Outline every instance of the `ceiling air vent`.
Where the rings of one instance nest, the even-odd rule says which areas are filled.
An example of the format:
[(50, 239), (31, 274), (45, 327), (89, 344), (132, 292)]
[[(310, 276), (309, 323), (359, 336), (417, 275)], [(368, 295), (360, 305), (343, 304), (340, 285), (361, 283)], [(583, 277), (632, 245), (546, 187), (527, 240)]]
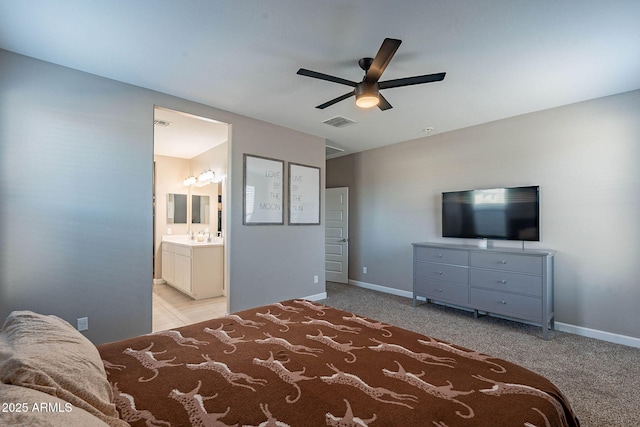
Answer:
[(167, 127), (171, 125), (172, 123), (168, 121), (160, 120), (154, 120), (154, 125), (165, 127)]
[(356, 123), (355, 121), (341, 116), (338, 116), (331, 118), (324, 121), (322, 123), (338, 128), (346, 126), (352, 124)]

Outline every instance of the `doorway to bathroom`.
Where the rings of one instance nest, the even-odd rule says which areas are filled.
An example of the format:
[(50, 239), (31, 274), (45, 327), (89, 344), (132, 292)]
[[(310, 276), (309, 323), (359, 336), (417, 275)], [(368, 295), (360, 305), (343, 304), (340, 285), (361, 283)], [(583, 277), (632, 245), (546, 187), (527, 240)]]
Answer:
[(153, 331), (173, 328), (223, 315), (228, 311), (226, 269), (226, 211), (230, 125), (213, 119), (156, 106), (154, 112), (153, 245)]

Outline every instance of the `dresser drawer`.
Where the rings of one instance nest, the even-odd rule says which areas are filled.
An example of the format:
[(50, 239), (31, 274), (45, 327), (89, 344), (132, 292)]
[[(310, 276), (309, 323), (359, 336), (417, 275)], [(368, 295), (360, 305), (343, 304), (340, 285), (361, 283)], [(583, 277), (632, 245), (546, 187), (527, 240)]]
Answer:
[(439, 301), (448, 302), (461, 305), (467, 305), (469, 297), (468, 294), (469, 287), (451, 283), (441, 282), (420, 278), (414, 278), (414, 293), (432, 299)]
[(502, 291), (506, 291), (542, 297), (542, 277), (538, 276), (507, 272), (492, 270), (469, 268), (469, 280), (470, 286), (487, 288)]
[(501, 314), (540, 322), (542, 319), (542, 303), (541, 299), (536, 297), (512, 294), (495, 291), (474, 288), (470, 288), (469, 297), (470, 305), (482, 311), (486, 311), (490, 313)]
[(543, 262), (542, 257), (527, 255), (519, 255), (507, 253), (491, 252), (479, 252), (475, 251), (470, 253), (470, 265), (476, 267), (533, 274), (542, 275), (542, 266)]
[(440, 248), (428, 247), (422, 247), (416, 246), (414, 258), (417, 261), (426, 261), (443, 263), (448, 264), (468, 266), (469, 262), (469, 255), (468, 251), (462, 250)]
[(168, 252), (174, 252), (174, 248), (176, 246), (170, 243), (167, 243), (163, 242), (162, 245), (162, 250)]
[(424, 262), (415, 262), (414, 267), (414, 276), (429, 279), (456, 283), (466, 285), (468, 284), (468, 267), (465, 267), (453, 265)]

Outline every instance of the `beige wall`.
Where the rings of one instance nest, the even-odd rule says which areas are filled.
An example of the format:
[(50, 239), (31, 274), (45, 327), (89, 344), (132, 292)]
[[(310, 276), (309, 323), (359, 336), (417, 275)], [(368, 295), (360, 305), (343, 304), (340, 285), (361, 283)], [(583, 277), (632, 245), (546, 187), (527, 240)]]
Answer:
[[(409, 292), (412, 288), (412, 242), (433, 241), (475, 244), (473, 240), (441, 238), (441, 193), (446, 191), (507, 186), (540, 185), (541, 207), (541, 242), (526, 242), (525, 247), (557, 250), (555, 269), (555, 297), (556, 319), (568, 329), (575, 327), (600, 331), (614, 340), (616, 335), (640, 339), (640, 262), (640, 109), (640, 90), (533, 113), (338, 158), (327, 162), (327, 186), (350, 186), (350, 279)], [(496, 246), (521, 247), (521, 242), (497, 242)], [(368, 274), (362, 274), (362, 266), (368, 266)]]
[(163, 234), (168, 234), (168, 229), (171, 228), (172, 234), (186, 234), (189, 228), (189, 224), (167, 224), (167, 194), (180, 194), (189, 195), (189, 188), (182, 185), (183, 180), (191, 174), (191, 160), (166, 156), (154, 155), (155, 168), (156, 214), (155, 232), (156, 242), (156, 250), (158, 248), (160, 239)]

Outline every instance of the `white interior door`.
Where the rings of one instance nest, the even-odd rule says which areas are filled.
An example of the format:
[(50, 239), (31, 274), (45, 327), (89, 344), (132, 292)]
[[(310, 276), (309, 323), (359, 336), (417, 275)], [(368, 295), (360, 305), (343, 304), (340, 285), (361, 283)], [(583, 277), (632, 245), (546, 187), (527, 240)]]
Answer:
[(348, 261), (349, 253), (348, 238), (349, 234), (348, 223), (349, 218), (348, 199), (348, 187), (340, 187), (338, 188), (327, 188), (325, 191), (325, 275), (327, 281), (342, 283), (348, 283)]

